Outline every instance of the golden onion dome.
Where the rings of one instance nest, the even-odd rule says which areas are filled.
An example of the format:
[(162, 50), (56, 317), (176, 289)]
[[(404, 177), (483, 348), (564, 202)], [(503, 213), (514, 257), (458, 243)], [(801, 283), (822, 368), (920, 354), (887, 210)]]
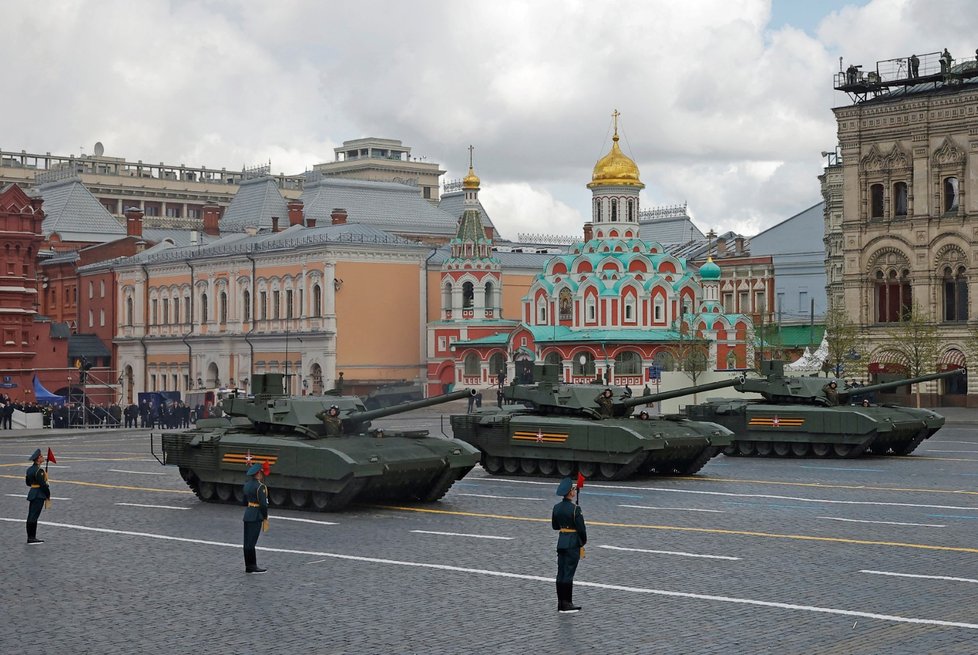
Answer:
[(592, 182), (587, 185), (589, 189), (600, 186), (632, 186), (644, 188), (644, 184), (640, 180), (638, 167), (635, 162), (624, 154), (618, 145), (619, 137), (616, 131), (613, 137), (613, 144), (610, 152), (596, 163), (593, 170)]
[(474, 172), (472, 166), (470, 166), (468, 173), (463, 179), (463, 189), (478, 189), (480, 185), (480, 179)]

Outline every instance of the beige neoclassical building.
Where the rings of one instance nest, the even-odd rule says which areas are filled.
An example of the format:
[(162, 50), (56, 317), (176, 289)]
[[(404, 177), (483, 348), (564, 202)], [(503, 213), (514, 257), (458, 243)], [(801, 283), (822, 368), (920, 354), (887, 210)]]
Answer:
[[(854, 104), (834, 109), (838, 125), (839, 149), (830, 156), (821, 182), (825, 199), (827, 288), (830, 305), (844, 304), (851, 319), (862, 327), (869, 342), (869, 375), (899, 372), (900, 360), (890, 348), (888, 335), (914, 303), (924, 310), (942, 337), (936, 369), (965, 368), (969, 362), (968, 332), (978, 323), (978, 267), (978, 62), (973, 59), (955, 62), (948, 73), (926, 70), (913, 78), (903, 79), (905, 68), (889, 65), (899, 60), (878, 61), (875, 73), (848, 79), (837, 75), (836, 88), (850, 94)], [(966, 394), (978, 394), (978, 382), (975, 375), (950, 382), (932, 383), (927, 390), (945, 395), (948, 403), (961, 404)]]

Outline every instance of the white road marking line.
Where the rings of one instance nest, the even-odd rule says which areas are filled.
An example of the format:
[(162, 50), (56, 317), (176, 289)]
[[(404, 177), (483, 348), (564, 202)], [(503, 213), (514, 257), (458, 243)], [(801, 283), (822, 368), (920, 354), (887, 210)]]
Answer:
[(978, 450), (943, 450), (931, 449), (921, 449), (920, 453), (944, 453), (967, 454), (978, 454)]
[[(947, 506), (924, 504), (888, 502), (862, 501), (855, 501), (809, 498), (780, 495), (764, 494), (750, 494), (655, 487), (643, 487), (620, 485), (605, 485), (593, 484), (594, 488), (605, 488), (621, 490), (636, 490), (650, 492), (667, 492), (745, 498), (757, 498), (816, 503), (851, 505), (944, 509), (976, 511), (978, 507)], [(553, 485), (549, 482), (541, 482), (525, 480), (515, 480), (500, 478), (492, 478), (491, 482), (526, 484)]]
[(149, 504), (127, 503), (123, 502), (118, 502), (114, 505), (147, 508), (169, 509), (176, 510), (189, 510), (189, 507), (180, 507), (159, 505)]
[[(969, 623), (883, 614), (863, 611), (804, 605), (726, 596), (681, 592), (574, 580), (577, 586), (669, 597), (791, 610), (805, 612), (874, 619), (898, 623), (939, 626), (978, 630), (978, 623)], [(430, 563), (395, 560), (317, 551), (289, 549), (260, 546), (256, 549), (264, 552), (313, 556), (329, 559), (430, 569), (459, 573), (468, 573), (487, 576), (541, 582), (553, 587), (553, 575), (541, 576)], [(160, 534), (118, 530), (71, 524), (41, 521), (42, 525), (108, 534), (113, 534), (237, 549), (241, 549), (241, 544), (193, 539)], [(0, 521), (23, 524), (23, 518), (0, 517)]]
[(847, 518), (835, 517), (821, 516), (816, 518), (822, 519), (847, 522), (877, 524), (901, 526), (943, 528), (947, 525), (933, 524), (924, 524), (900, 522), (861, 520)]
[(61, 468), (66, 469), (71, 467), (69, 465), (65, 465), (49, 464), (51, 465), (47, 465), (51, 468)]
[[(8, 493), (4, 495), (9, 497), (20, 498), (26, 498), (26, 493), (22, 494), (14, 494)], [(64, 497), (52, 497), (51, 500), (54, 501), (70, 501), (72, 498)]]
[(516, 497), (492, 495), (483, 494), (463, 493), (457, 493), (453, 495), (463, 496), (483, 498), (496, 499), (518, 500), (533, 501), (541, 501), (541, 498), (521, 497)]
[(412, 533), (437, 535), (448, 536), (453, 536), (488, 539), (499, 540), (512, 540), (512, 537), (489, 535), (483, 535), (459, 533), (434, 531), (418, 530), (411, 530)]
[(709, 512), (710, 513), (727, 513), (723, 510), (693, 508), (671, 507), (659, 507), (635, 505), (621, 505), (619, 506), (625, 508), (644, 509), (653, 510), (676, 511)]
[(307, 523), (325, 525), (338, 525), (334, 522), (323, 521), (291, 517), (278, 516), (274, 515), (269, 517), (271, 519), (279, 520), (300, 522)]
[(655, 550), (612, 546), (608, 545), (598, 545), (597, 548), (620, 551), (635, 552), (655, 554), (674, 555), (695, 558), (718, 559), (723, 560), (738, 561), (742, 558), (737, 557), (700, 554), (677, 551)]
[(948, 444), (978, 445), (975, 441), (961, 441), (949, 440), (937, 439), (933, 439), (928, 441), (930, 442), (928, 443)]
[(109, 472), (132, 474), (158, 475), (162, 476), (169, 475), (165, 472), (154, 472), (136, 471), (128, 470), (112, 469), (108, 469)]
[(946, 576), (938, 576), (890, 572), (871, 570), (861, 570), (858, 572), (862, 573), (886, 576), (922, 579), (928, 579), (948, 581), (974, 583), (978, 584), (978, 579), (974, 579)]

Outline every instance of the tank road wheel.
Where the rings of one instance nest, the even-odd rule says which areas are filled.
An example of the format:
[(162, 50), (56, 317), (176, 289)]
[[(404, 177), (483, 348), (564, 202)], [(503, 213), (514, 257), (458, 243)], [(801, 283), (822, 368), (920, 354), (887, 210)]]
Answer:
[(315, 509), (319, 511), (325, 511), (329, 508), (330, 502), (332, 499), (332, 494), (324, 492), (314, 491), (311, 496), (312, 504)]
[(234, 489), (230, 484), (222, 483), (218, 483), (216, 486), (216, 494), (218, 499), (222, 502), (229, 503), (234, 497)]
[(755, 442), (751, 441), (741, 441), (737, 443), (737, 445), (739, 454), (745, 456), (751, 456), (755, 454), (756, 450), (755, 446)]
[(289, 492), (290, 503), (297, 508), (303, 508), (308, 505), (310, 497), (310, 492), (303, 490), (296, 490), (294, 489)]
[(287, 490), (277, 488), (273, 488), (268, 491), (269, 500), (270, 504), (277, 507), (281, 507), (287, 505), (289, 494)]
[(525, 458), (520, 458), (520, 471), (522, 474), (529, 475), (535, 474), (538, 468), (536, 460)]
[(232, 485), (232, 492), (234, 500), (237, 504), (244, 504), (245, 500), (243, 489), (243, 485)]
[(581, 462), (579, 464), (578, 471), (586, 478), (590, 478), (594, 477), (595, 473), (598, 469), (598, 464), (591, 462)]
[(614, 463), (601, 463), (599, 467), (600, 476), (604, 479), (609, 480), (613, 480), (620, 471), (621, 469), (621, 465)]
[(807, 456), (810, 452), (810, 444), (802, 442), (792, 442), (790, 445), (792, 454), (796, 457), (803, 457)]
[(540, 474), (546, 476), (550, 476), (554, 474), (557, 468), (557, 464), (554, 460), (546, 459), (538, 461), (538, 467)]
[(756, 450), (758, 456), (765, 457), (770, 456), (773, 451), (773, 446), (772, 442), (758, 441), (755, 446)]
[(216, 486), (213, 482), (201, 481), (199, 483), (199, 495), (202, 500), (211, 501), (214, 499), (216, 492)]
[(828, 456), (833, 452), (832, 444), (822, 443), (814, 443), (811, 445), (812, 453), (817, 457), (823, 458)]
[(502, 460), (498, 457), (484, 454), (481, 462), (484, 469), (491, 474), (499, 474), (502, 470)]
[(566, 477), (571, 475), (575, 470), (575, 466), (573, 462), (565, 461), (559, 461), (557, 464), (557, 470), (560, 475)]
[(738, 455), (738, 449), (735, 443), (725, 447), (724, 447), (722, 451), (724, 455), (729, 456), (734, 456)]
[(786, 442), (776, 442), (773, 446), (774, 452), (777, 457), (789, 457), (792, 452), (790, 444)]
[(507, 457), (503, 459), (503, 468), (506, 474), (513, 475), (517, 474), (520, 470), (520, 462), (518, 458)]
[(843, 458), (848, 458), (852, 456), (855, 450), (855, 446), (851, 444), (833, 444), (832, 448), (834, 453), (836, 457)]

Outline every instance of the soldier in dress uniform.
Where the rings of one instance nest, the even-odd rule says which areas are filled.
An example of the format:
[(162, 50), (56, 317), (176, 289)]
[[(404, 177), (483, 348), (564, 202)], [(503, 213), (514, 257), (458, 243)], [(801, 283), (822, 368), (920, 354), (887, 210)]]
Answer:
[(244, 556), (246, 567), (246, 573), (258, 574), (266, 572), (266, 569), (257, 567), (256, 552), (256, 545), (261, 532), (268, 529), (268, 495), (267, 488), (263, 483), (265, 475), (262, 464), (256, 462), (245, 472), (249, 479), (245, 482), (243, 490), (247, 506), (244, 513)]
[(326, 437), (341, 436), (342, 432), (342, 422), (339, 416), (339, 410), (338, 406), (334, 404), (326, 411), (322, 411), (316, 414), (316, 417), (323, 421), (325, 428)]
[(595, 401), (599, 406), (599, 412), (602, 417), (613, 417), (613, 393), (610, 388), (606, 388), (600, 395), (596, 397)]
[(564, 498), (553, 507), (552, 520), (552, 528), (559, 531), (557, 546), (557, 566), (556, 587), (558, 599), (558, 611), (562, 613), (578, 612), (581, 608), (573, 604), (573, 579), (587, 540), (586, 527), (581, 508), (573, 502), (578, 491), (570, 478), (565, 478), (559, 483), (556, 494)]
[(26, 527), (28, 540), (26, 542), (30, 545), (43, 543), (43, 540), (36, 539), (37, 524), (40, 515), (51, 495), (45, 470), (41, 468), (45, 458), (38, 447), (29, 459), (34, 463), (27, 469), (25, 481), (30, 488), (27, 498), (29, 502), (29, 510)]

